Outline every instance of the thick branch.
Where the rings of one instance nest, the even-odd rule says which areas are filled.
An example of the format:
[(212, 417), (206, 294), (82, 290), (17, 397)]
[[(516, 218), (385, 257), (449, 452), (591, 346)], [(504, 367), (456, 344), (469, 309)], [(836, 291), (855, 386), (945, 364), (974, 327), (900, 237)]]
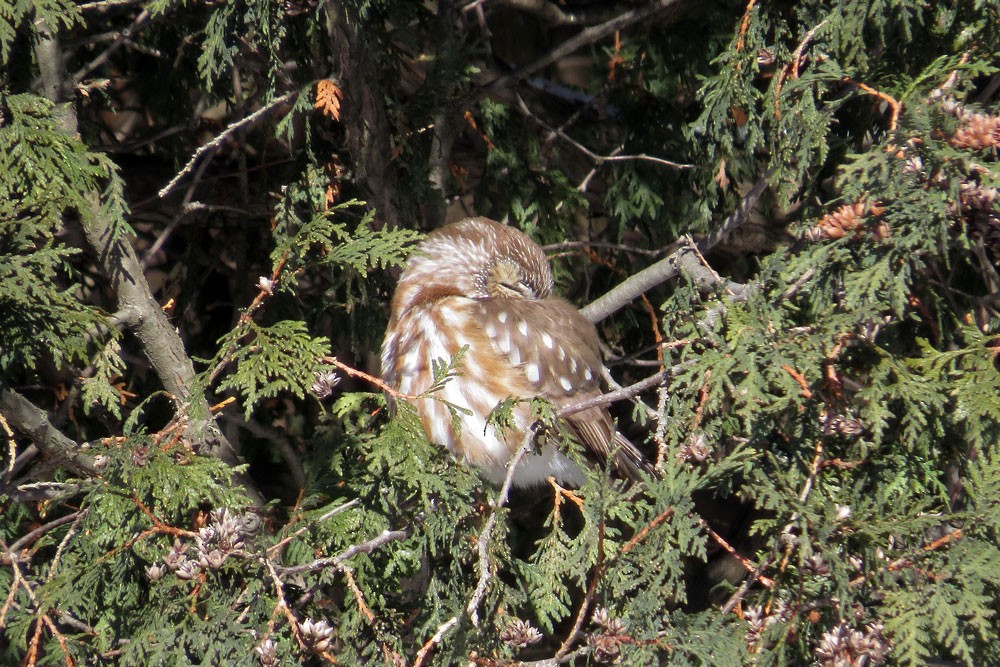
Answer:
[[(692, 247), (685, 245), (670, 255), (632, 276), (582, 309), (581, 314), (592, 322), (601, 321), (650, 289), (679, 275), (682, 270), (696, 270), (693, 276), (697, 281), (699, 273), (693, 264), (688, 264), (693, 257)], [(733, 231), (746, 221), (750, 212), (756, 205), (767, 186), (767, 179), (770, 174), (765, 174), (742, 199), (739, 205), (726, 219), (723, 223), (695, 245), (698, 252), (705, 253), (720, 243)]]
[[(101, 270), (107, 277), (116, 297), (118, 310), (132, 313), (135, 317), (134, 332), (164, 388), (187, 414), (189, 427), (187, 433), (200, 452), (218, 458), (233, 466), (242, 462), (216, 424), (203, 394), (196, 389), (196, 374), (179, 335), (153, 296), (134, 251), (127, 238), (111, 224), (102, 210), (100, 194), (95, 191), (88, 194), (87, 210), (80, 211), (86, 238), (96, 253)], [(42, 38), (36, 50), (39, 60), (46, 60), (51, 65), (41, 69), (44, 90), (53, 97), (52, 102), (62, 103), (69, 90), (65, 64), (58, 55), (61, 50), (57, 37), (43, 26), (39, 27)], [(64, 120), (64, 130), (73, 135), (78, 133), (76, 116), (71, 112)], [(246, 477), (238, 479), (259, 503), (262, 499)], [(74, 104), (66, 104), (65, 108), (72, 110)], [(53, 445), (52, 436), (45, 441)], [(76, 445), (69, 440), (75, 452)], [(66, 442), (58, 442), (64, 448)]]
[(20, 394), (12, 390), (6, 389), (0, 392), (0, 410), (10, 423), (29, 438), (45, 454), (57, 460), (65, 461), (69, 469), (80, 475), (90, 475), (96, 472), (92, 458), (81, 453), (79, 445), (60, 431), (49, 421), (47, 413)]
[(94, 192), (91, 196), (91, 214), (84, 226), (85, 237), (97, 254), (101, 268), (109, 280), (116, 297), (118, 310), (129, 309), (138, 314), (137, 323), (133, 330), (164, 388), (180, 404), (188, 410), (190, 428), (189, 435), (200, 448), (200, 452), (214, 456), (232, 465), (240, 463), (240, 459), (216, 425), (204, 396), (194, 390), (196, 376), (192, 361), (187, 354), (180, 336), (150, 291), (134, 251), (127, 239), (115, 230), (101, 214), (98, 196)]

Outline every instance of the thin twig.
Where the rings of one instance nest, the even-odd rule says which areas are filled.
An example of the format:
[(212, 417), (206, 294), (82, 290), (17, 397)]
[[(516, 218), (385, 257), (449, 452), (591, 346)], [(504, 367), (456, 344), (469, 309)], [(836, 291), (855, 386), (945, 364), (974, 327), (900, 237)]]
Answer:
[(417, 395), (403, 393), (390, 386), (382, 379), (350, 366), (339, 361), (336, 357), (331, 356), (327, 356), (322, 359), (326, 363), (333, 365), (351, 377), (360, 378), (372, 384), (391, 396), (405, 400), (414, 400), (421, 397)]
[[(613, 377), (608, 367), (602, 366), (602, 376), (608, 388), (610, 393), (622, 390), (625, 388)], [(631, 398), (634, 405), (644, 412), (647, 418), (654, 422), (658, 419), (658, 413), (651, 407), (641, 400), (637, 395)], [(656, 360), (651, 364), (662, 368), (662, 361)]]
[(375, 626), (377, 622), (377, 618), (366, 602), (363, 594), (355, 579), (352, 569), (345, 564), (341, 564), (337, 567), (344, 576), (348, 586), (355, 598), (359, 610), (375, 631), (376, 639), (380, 646), (387, 664), (394, 665), (401, 665), (406, 663), (401, 656), (383, 639)]
[(159, 197), (166, 197), (186, 174), (191, 171), (198, 160), (207, 153), (214, 153), (230, 135), (256, 122), (261, 118), (276, 108), (295, 99), (298, 95), (297, 91), (293, 91), (279, 97), (247, 116), (231, 124), (222, 132), (210, 141), (198, 148), (179, 173), (174, 176), (158, 193)]
[(790, 76), (794, 79), (798, 79), (800, 65), (805, 49), (812, 40), (818, 30), (824, 26), (829, 20), (825, 19), (808, 31), (798, 45), (793, 53), (791, 61), (783, 67), (779, 74), (774, 87), (774, 109), (776, 117), (780, 117), (780, 110), (779, 106), (780, 98), (780, 93), (786, 79)]
[(751, 561), (743, 556), (719, 534), (711, 528), (703, 518), (699, 520), (702, 527), (714, 541), (741, 564), (749, 573), (754, 574), (761, 583), (768, 588), (772, 588), (776, 585), (774, 580), (759, 573), (759, 566), (754, 565)]
[(630, 9), (607, 21), (583, 30), (535, 60), (520, 67), (510, 73), (497, 78), (478, 89), (463, 106), (467, 106), (478, 99), (489, 95), (537, 72), (581, 48), (594, 43), (605, 37), (650, 18), (681, 0), (655, 0), (648, 4)]
[[(578, 8), (574, 11), (570, 12), (559, 6), (563, 3), (554, 2), (549, 0), (499, 0), (493, 5), (503, 5), (533, 14), (544, 20), (548, 24), (554, 26), (577, 25), (589, 25), (608, 20), (613, 14), (613, 9), (600, 4), (589, 7)], [(482, 0), (478, 0), (462, 8), (463, 12), (478, 8)]]
[(189, 212), (188, 205), (191, 201), (195, 192), (210, 161), (206, 159), (199, 164), (185, 193), (182, 201), (175, 215), (149, 248), (140, 261), (140, 268), (144, 271), (156, 254), (166, 243), (176, 229)]
[(895, 131), (902, 108), (902, 103), (898, 101), (892, 96), (862, 82), (856, 81), (847, 77), (843, 77), (842, 82), (855, 86), (863, 92), (883, 101), (890, 109), (890, 117), (889, 132)]
[[(920, 554), (925, 554), (938, 550), (951, 543), (965, 537), (963, 530), (959, 528), (938, 538), (930, 543), (920, 548)], [(914, 564), (912, 558), (908, 557), (904, 557), (891, 562), (885, 567), (886, 571), (891, 572), (898, 571), (912, 567)], [(874, 573), (859, 576), (849, 582), (850, 587), (854, 588), (862, 584), (872, 577)]]
[[(789, 560), (794, 544), (794, 540), (778, 539), (769, 555), (752, 571), (740, 587), (722, 607), (722, 614), (729, 614), (743, 599), (764, 570), (775, 560), (782, 545), (785, 544), (785, 550), (778, 568), (778, 572), (783, 572)], [(817, 475), (822, 468), (823, 454), (823, 448), (822, 441), (817, 441), (814, 450), (814, 456), (810, 466), (808, 474), (798, 497), (799, 505), (804, 504), (810, 494)], [(790, 536), (792, 529), (799, 517), (799, 512), (795, 511), (780, 532), (780, 536)]]
[(751, 572), (749, 576), (737, 590), (727, 601), (720, 610), (723, 616), (727, 615), (734, 610), (745, 597), (752, 587), (756, 582), (760, 572), (770, 566), (773, 556), (769, 556), (758, 566), (756, 571)]
[(606, 526), (603, 516), (598, 526), (597, 547), (597, 562), (592, 576), (587, 588), (584, 599), (581, 603), (576, 615), (572, 626), (554, 656), (557, 660), (569, 653), (572, 646), (579, 634), (596, 595), (599, 583), (607, 571), (604, 547)]
[(141, 4), (142, 0), (102, 0), (100, 1), (91, 2), (80, 4), (77, 8), (81, 11), (95, 10), (100, 11), (114, 8), (123, 7), (135, 4), (136, 5)]
[(288, 576), (318, 571), (330, 567), (336, 567), (345, 561), (363, 553), (370, 553), (388, 543), (405, 539), (410, 536), (412, 529), (407, 528), (400, 530), (385, 530), (375, 537), (363, 542), (351, 546), (335, 556), (317, 559), (309, 563), (295, 566), (277, 567), (278, 571), (283, 575)]
[(459, 616), (455, 615), (450, 618), (439, 626), (432, 637), (420, 648), (415, 657), (413, 667), (421, 667), (429, 654), (443, 639), (448, 632), (458, 624), (459, 620)]
[(475, 627), (479, 624), (478, 608), (485, 595), (491, 575), (488, 553), (488, 546), (500, 509), (506, 504), (513, 481), (513, 477), (522, 458), (532, 450), (537, 432), (537, 424), (526, 430), (524, 437), (520, 446), (508, 463), (508, 468), (500, 490), (491, 505), (491, 512), (478, 538), (477, 546), (479, 555), (479, 564), (480, 576), (475, 590), (466, 607), (466, 611)]
[(673, 368), (664, 370), (628, 386), (578, 402), (560, 409), (557, 413), (557, 417), (564, 418), (595, 407), (609, 404), (618, 401), (631, 399), (646, 391), (663, 383), (674, 372)]
[[(491, 576), (488, 547), (500, 508), (506, 504), (516, 470), (522, 458), (531, 451), (538, 428), (534, 426), (527, 430), (520, 446), (507, 464), (508, 468), (500, 490), (491, 504), (491, 512), (477, 540), (479, 579), (476, 587), (464, 610), (476, 627), (479, 623), (478, 608), (485, 596)], [(413, 667), (421, 667), (429, 654), (460, 621), (460, 616), (455, 614), (439, 625), (432, 637), (425, 642), (416, 655)]]
[(149, 10), (144, 8), (127, 28), (123, 29), (118, 35), (114, 42), (74, 74), (72, 76), (72, 82), (75, 84), (79, 82), (89, 73), (106, 62), (111, 56), (116, 51), (150, 20), (151, 16)]
[(669, 506), (644, 526), (609, 559), (605, 560), (603, 550), (603, 523), (598, 534), (598, 562), (595, 567), (593, 576), (590, 581), (584, 599), (575, 617), (573, 626), (555, 655), (555, 660), (560, 660), (567, 655), (586, 618), (586, 614), (592, 604), (600, 581), (613, 565), (626, 555), (647, 537), (650, 532), (674, 514), (674, 508)]
[(277, 599), (277, 605), (268, 624), (268, 635), (274, 631), (275, 625), (275, 620), (274, 615), (280, 612), (288, 622), (293, 635), (300, 646), (305, 650), (306, 646), (302, 637), (298, 622), (291, 610), (287, 602), (284, 590), (284, 584), (276, 570), (275, 564), (269, 558), (261, 558), (260, 561), (264, 566), (270, 577), (275, 590), (275, 595)]
[(80, 510), (49, 522), (32, 530), (23, 536), (11, 545), (10, 550), (15, 553), (27, 547), (44, 534), (64, 524), (73, 522), (77, 520), (87, 513), (87, 510)]
[(320, 524), (330, 518), (359, 504), (360, 499), (354, 499), (329, 510), (315, 520), (310, 522), (306, 525), (287, 536), (275, 544), (267, 548), (267, 552), (269, 555), (280, 550), (285, 545), (305, 532), (310, 529), (313, 525)]
[(664, 165), (678, 170), (693, 169), (694, 165), (677, 162), (658, 157), (645, 154), (621, 155), (616, 152), (608, 155), (601, 155), (596, 153), (567, 135), (561, 128), (555, 128), (536, 116), (528, 107), (521, 96), (517, 94), (517, 100), (522, 114), (554, 135), (560, 138), (584, 154), (599, 165), (607, 162), (624, 161), (648, 161)]
[(612, 250), (617, 250), (632, 254), (637, 254), (652, 257), (659, 256), (667, 252), (667, 249), (646, 249), (624, 244), (590, 241), (566, 241), (558, 243), (550, 244), (543, 246), (543, 250), (547, 252), (555, 252), (561, 250), (579, 248), (596, 248)]

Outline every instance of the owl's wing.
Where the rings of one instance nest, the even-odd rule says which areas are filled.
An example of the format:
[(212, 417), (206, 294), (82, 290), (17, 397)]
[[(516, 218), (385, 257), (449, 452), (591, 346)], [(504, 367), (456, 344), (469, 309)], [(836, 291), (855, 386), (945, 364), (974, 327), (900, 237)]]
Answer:
[[(555, 296), (541, 300), (495, 299), (481, 301), (478, 305), (483, 330), (498, 353), (506, 357), (512, 367), (519, 370), (535, 394), (552, 402), (560, 409), (601, 394), (599, 384), (602, 366), (598, 338), (593, 324), (581, 316), (577, 309), (567, 302)], [(603, 463), (610, 459), (618, 474), (637, 479), (639, 469), (655, 475), (649, 462), (628, 440), (616, 432), (609, 411), (601, 406), (581, 411), (564, 420), (587, 450)]]

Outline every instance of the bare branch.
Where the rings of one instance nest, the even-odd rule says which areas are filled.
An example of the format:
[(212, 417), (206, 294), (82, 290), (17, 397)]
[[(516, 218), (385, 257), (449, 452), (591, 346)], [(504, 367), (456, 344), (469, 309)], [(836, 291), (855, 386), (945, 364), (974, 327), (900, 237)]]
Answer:
[(293, 91), (275, 99), (263, 107), (243, 118), (230, 124), (226, 129), (210, 141), (198, 148), (182, 169), (157, 194), (162, 198), (168, 195), (185, 175), (193, 169), (199, 158), (207, 153), (211, 155), (234, 133), (253, 124), (270, 112), (283, 104), (292, 102), (298, 93)]
[(167, 242), (184, 218), (192, 211), (189, 207), (194, 194), (210, 161), (206, 159), (199, 164), (191, 181), (185, 193), (181, 203), (172, 219), (160, 233), (154, 242), (145, 253), (140, 262), (141, 269), (145, 271), (154, 257)]
[(337, 514), (353, 507), (360, 503), (359, 499), (352, 500), (337, 506), (326, 512), (314, 521), (310, 521), (307, 525), (295, 531), (267, 549), (269, 555), (280, 550), (284, 546), (291, 541), (305, 532), (311, 529), (314, 525), (322, 523), (333, 516)]
[(412, 529), (408, 528), (394, 531), (385, 530), (379, 535), (364, 542), (353, 545), (335, 556), (318, 559), (306, 564), (296, 566), (282, 567), (277, 568), (279, 573), (286, 576), (321, 570), (330, 567), (338, 567), (341, 563), (362, 553), (370, 553), (388, 543), (405, 539), (411, 534)]
[[(532, 450), (538, 427), (534, 426), (527, 430), (520, 446), (507, 465), (507, 471), (500, 490), (491, 504), (491, 512), (477, 540), (479, 578), (476, 587), (465, 608), (465, 613), (469, 615), (473, 625), (478, 626), (479, 622), (478, 609), (487, 591), (492, 576), (488, 549), (491, 536), (496, 524), (499, 509), (506, 504), (516, 470), (522, 458)], [(441, 642), (445, 635), (459, 623), (460, 615), (454, 615), (442, 623), (431, 637), (421, 648), (416, 655), (413, 667), (421, 667), (431, 650)]]
[[(87, 210), (82, 211), (84, 235), (96, 254), (99, 266), (107, 278), (116, 298), (118, 311), (133, 313), (137, 319), (133, 331), (164, 388), (177, 402), (179, 412), (186, 412), (189, 419), (188, 434), (202, 453), (218, 458), (233, 466), (242, 462), (215, 422), (204, 396), (196, 390), (196, 374), (181, 337), (153, 296), (133, 248), (126, 237), (105, 216), (99, 194), (96, 190), (87, 194)], [(42, 38), (36, 46), (37, 59), (48, 62), (42, 70), (44, 89), (54, 103), (65, 101), (67, 76), (57, 36), (42, 25), (40, 31)], [(78, 445), (48, 426), (47, 418), (43, 420), (36, 414), (31, 418), (37, 445), (44, 450), (42, 443), (56, 451), (75, 454)], [(70, 136), (78, 133), (77, 120), (72, 104), (66, 104), (62, 127)], [(238, 480), (255, 503), (262, 504), (264, 500), (246, 475), (237, 475)], [(23, 414), (30, 415), (30, 410), (12, 398), (12, 406), (19, 405)]]
[(654, 0), (647, 4), (624, 11), (611, 19), (583, 30), (539, 58), (506, 75), (501, 76), (480, 88), (474, 95), (475, 99), (486, 96), (496, 91), (507, 87), (539, 70), (544, 68), (582, 48), (614, 33), (645, 20), (676, 4), (681, 0)]
[(632, 399), (640, 394), (661, 384), (667, 380), (674, 371), (673, 368), (664, 370), (628, 386), (578, 402), (560, 409), (557, 414), (561, 419), (598, 406), (603, 406), (618, 401)]
[[(549, 0), (500, 0), (494, 5), (502, 5), (527, 12), (536, 15), (551, 25), (592, 25), (613, 19), (621, 9), (614, 7), (600, 6), (581, 8), (571, 12), (565, 10), (556, 3)], [(467, 5), (462, 9), (466, 11), (477, 7), (478, 2)]]
[(596, 153), (567, 135), (563, 129), (552, 127), (534, 114), (528, 107), (521, 96), (517, 95), (520, 110), (529, 119), (548, 130), (552, 135), (560, 138), (584, 154), (599, 165), (607, 162), (622, 161), (649, 161), (680, 170), (694, 168), (691, 164), (680, 163), (662, 158), (645, 154), (624, 155), (620, 154), (621, 147), (608, 155), (601, 155)]
[(475, 590), (466, 607), (466, 612), (471, 618), (473, 625), (479, 626), (478, 608), (484, 597), (491, 577), (488, 553), (489, 542), (496, 522), (499, 509), (505, 505), (508, 499), (515, 472), (522, 458), (532, 450), (538, 429), (534, 426), (527, 430), (520, 446), (507, 465), (507, 471), (500, 490), (493, 502), (490, 514), (478, 539), (477, 546), (479, 554), (479, 564), (480, 576)]
[[(656, 286), (679, 275), (681, 271), (684, 256), (692, 252), (692, 248), (686, 244), (670, 255), (632, 276), (582, 309), (581, 314), (592, 322), (599, 322), (612, 314), (642, 294)], [(737, 208), (714, 230), (707, 236), (699, 240), (696, 246), (697, 251), (703, 253), (709, 251), (747, 220), (750, 212), (757, 203), (767, 186), (768, 173), (757, 182), (743, 198)]]
[(96, 472), (93, 460), (90, 456), (81, 453), (79, 444), (62, 433), (51, 423), (46, 412), (18, 393), (10, 389), (0, 390), (0, 410), (12, 426), (23, 433), (45, 454), (55, 459), (66, 462), (68, 468), (77, 474), (88, 476)]
[(89, 2), (81, 4), (77, 7), (81, 11), (89, 11), (87, 10), (102, 11), (129, 6), (130, 5), (136, 5), (140, 4), (142, 0), (100, 0), (102, 1)]
[(10, 545), (10, 552), (15, 553), (32, 544), (37, 539), (48, 532), (64, 524), (73, 522), (87, 513), (90, 510), (84, 509), (69, 514), (49, 522), (32, 530)]
[(646, 249), (630, 245), (604, 242), (586, 241), (565, 241), (543, 246), (543, 250), (547, 252), (553, 252), (566, 249), (585, 248), (597, 248), (611, 250), (616, 250), (632, 254), (637, 254), (651, 257), (655, 257), (663, 254), (666, 250)]
[(117, 34), (115, 40), (105, 49), (93, 59), (85, 65), (72, 76), (72, 80), (75, 84), (80, 81), (92, 71), (102, 65), (124, 44), (129, 41), (132, 36), (149, 22), (151, 15), (148, 9), (143, 9), (133, 21), (129, 27), (124, 29)]
[(440, 644), (446, 634), (459, 623), (459, 616), (456, 615), (451, 617), (439, 626), (432, 637), (422, 646), (416, 655), (414, 660), (413, 667), (422, 667), (427, 656), (433, 648)]

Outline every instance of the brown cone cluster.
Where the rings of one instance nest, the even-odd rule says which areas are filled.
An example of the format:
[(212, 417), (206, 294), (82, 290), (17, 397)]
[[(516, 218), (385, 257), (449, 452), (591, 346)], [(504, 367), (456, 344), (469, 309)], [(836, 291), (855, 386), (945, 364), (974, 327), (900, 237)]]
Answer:
[[(826, 239), (836, 240), (853, 233), (860, 236), (866, 231), (876, 240), (882, 240), (888, 237), (890, 233), (887, 224), (880, 219), (884, 212), (884, 208), (878, 203), (869, 203), (865, 198), (850, 204), (844, 205), (822, 217), (815, 226), (806, 232), (805, 237), (812, 241), (818, 241)], [(871, 220), (874, 225), (864, 225)]]
[(959, 116), (961, 124), (949, 140), (950, 144), (956, 147), (975, 151), (992, 148), (1000, 148), (1000, 116), (995, 116), (978, 113), (963, 112)]

